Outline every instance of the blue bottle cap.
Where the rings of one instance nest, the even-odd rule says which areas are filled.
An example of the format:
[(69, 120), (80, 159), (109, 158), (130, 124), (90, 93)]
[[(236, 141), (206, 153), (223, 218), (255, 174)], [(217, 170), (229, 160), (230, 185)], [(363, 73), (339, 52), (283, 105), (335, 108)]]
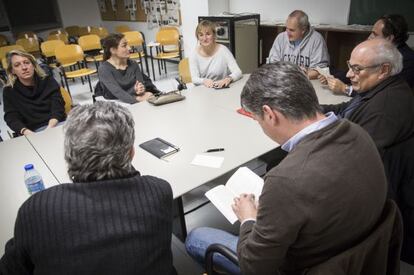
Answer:
[(33, 169), (33, 164), (28, 164), (24, 166), (24, 169), (27, 171)]

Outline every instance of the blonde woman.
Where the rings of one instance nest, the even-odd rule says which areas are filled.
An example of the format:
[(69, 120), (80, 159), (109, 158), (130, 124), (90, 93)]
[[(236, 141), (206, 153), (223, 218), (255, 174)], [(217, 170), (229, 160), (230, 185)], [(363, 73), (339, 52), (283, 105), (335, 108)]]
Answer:
[(192, 78), (192, 82), (196, 85), (203, 85), (209, 88), (220, 88), (227, 87), (230, 83), (238, 80), (242, 77), (242, 73), (235, 59), (230, 51), (227, 47), (216, 42), (216, 32), (215, 25), (213, 22), (205, 20), (200, 22), (197, 27), (195, 33), (199, 43), (192, 55), (190, 57), (190, 67)]
[(19, 135), (26, 135), (49, 128), (55, 127), (60, 122), (65, 120), (64, 101), (60, 92), (60, 86), (52, 76), (47, 76), (37, 63), (35, 59), (31, 54), (17, 50), (12, 50), (7, 55), (7, 71), (8, 81), (3, 91), (4, 113), (4, 120), (10, 128)]

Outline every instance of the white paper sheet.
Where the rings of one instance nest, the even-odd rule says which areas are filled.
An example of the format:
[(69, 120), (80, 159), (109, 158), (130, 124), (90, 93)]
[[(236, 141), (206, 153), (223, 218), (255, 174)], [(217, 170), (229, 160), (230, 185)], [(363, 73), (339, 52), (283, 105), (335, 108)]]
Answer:
[(208, 167), (215, 168), (220, 168), (224, 160), (224, 157), (216, 156), (212, 156), (197, 154), (199, 155), (196, 155), (191, 163), (191, 164), (195, 165)]

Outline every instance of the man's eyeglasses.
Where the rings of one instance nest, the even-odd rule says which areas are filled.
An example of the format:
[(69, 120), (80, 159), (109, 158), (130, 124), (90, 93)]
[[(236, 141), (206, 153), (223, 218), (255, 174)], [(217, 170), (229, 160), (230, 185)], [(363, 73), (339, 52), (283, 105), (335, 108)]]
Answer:
[(383, 64), (377, 64), (369, 66), (363, 66), (356, 64), (351, 65), (349, 61), (347, 61), (347, 65), (349, 69), (353, 71), (354, 74), (358, 74), (363, 70), (367, 69), (374, 68), (381, 66)]

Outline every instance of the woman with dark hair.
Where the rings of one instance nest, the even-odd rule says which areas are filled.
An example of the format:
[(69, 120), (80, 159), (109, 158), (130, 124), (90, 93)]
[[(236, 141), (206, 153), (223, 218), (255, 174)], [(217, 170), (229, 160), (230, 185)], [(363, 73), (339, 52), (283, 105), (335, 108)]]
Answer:
[(101, 85), (103, 97), (107, 99), (118, 99), (123, 102), (131, 104), (147, 100), (151, 95), (159, 92), (149, 77), (142, 73), (137, 63), (129, 59), (130, 53), (130, 48), (123, 34), (111, 34), (103, 40), (104, 57), (104, 61), (99, 67), (98, 71), (99, 81), (99, 85)]
[(54, 127), (60, 122), (65, 121), (65, 116), (64, 101), (60, 92), (60, 86), (52, 76), (47, 76), (37, 63), (33, 55), (19, 50), (12, 50), (7, 55), (7, 71), (8, 81), (3, 91), (4, 113), (4, 119), (9, 127), (11, 129), (19, 135), (25, 135), (48, 128)]

